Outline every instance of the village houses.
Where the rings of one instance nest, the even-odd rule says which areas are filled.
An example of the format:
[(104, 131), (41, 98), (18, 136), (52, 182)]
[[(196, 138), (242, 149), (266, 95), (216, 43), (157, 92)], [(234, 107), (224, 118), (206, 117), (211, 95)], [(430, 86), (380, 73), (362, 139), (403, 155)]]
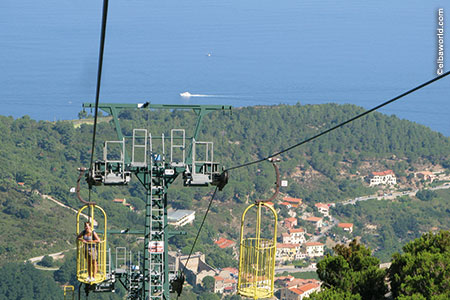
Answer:
[(306, 248), (306, 255), (309, 257), (319, 257), (324, 255), (324, 244), (323, 244), (319, 242), (308, 242), (305, 244)]
[(338, 226), (339, 227), (343, 229), (345, 231), (351, 233), (353, 232), (353, 223), (339, 223)]
[(319, 213), (320, 213), (326, 217), (330, 215), (329, 212), (329, 206), (326, 204), (320, 203), (316, 203), (315, 206), (318, 209)]
[(396, 177), (393, 171), (391, 170), (385, 170), (387, 171), (379, 172), (372, 172), (371, 175), (370, 182), (369, 186), (374, 186), (382, 184), (387, 185), (394, 185), (398, 182), (396, 182)]
[(306, 238), (305, 237), (306, 231), (302, 228), (294, 228), (288, 230), (288, 233), (283, 233), (282, 236), (283, 243), (288, 244), (288, 243), (295, 244), (302, 244), (306, 242)]

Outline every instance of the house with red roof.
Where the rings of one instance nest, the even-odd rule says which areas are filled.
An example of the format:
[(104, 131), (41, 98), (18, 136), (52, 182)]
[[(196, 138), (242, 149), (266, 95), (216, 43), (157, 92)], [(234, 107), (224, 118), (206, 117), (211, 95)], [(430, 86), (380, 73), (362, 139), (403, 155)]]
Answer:
[(309, 257), (320, 257), (324, 255), (324, 244), (323, 244), (319, 242), (307, 242), (306, 244), (305, 242), (306, 255)]
[(391, 170), (385, 170), (387, 171), (377, 172), (373, 172), (371, 173), (370, 182), (370, 186), (374, 186), (382, 184), (385, 185), (395, 185), (396, 183), (396, 177), (393, 171)]
[(305, 219), (306, 221), (311, 222), (315, 225), (316, 229), (320, 230), (320, 229), (323, 225), (323, 223), (322, 218), (318, 217), (317, 217), (311, 216), (313, 217), (309, 217)]
[(302, 228), (291, 228), (293, 229), (289, 229), (287, 233), (283, 233), (282, 236), (283, 243), (302, 244), (306, 242), (306, 238), (305, 237), (306, 231)]
[(289, 229), (291, 229), (295, 227), (296, 225), (297, 227), (297, 218), (293, 217), (288, 218), (284, 219), (284, 226)]
[(281, 290), (281, 299), (286, 300), (301, 300), (308, 297), (308, 296), (314, 292), (319, 291), (320, 291), (320, 287), (319, 283), (306, 283), (308, 284), (301, 285), (297, 287), (293, 287), (287, 288)]
[(343, 229), (343, 230), (348, 232), (351, 233), (353, 232), (353, 223), (339, 223), (338, 226), (339, 227)]
[(300, 259), (301, 251), (301, 245), (299, 244), (290, 244), (278, 243), (276, 249), (275, 260), (277, 261), (281, 261), (281, 262)]
[(329, 216), (329, 206), (326, 204), (321, 203), (317, 203), (316, 202), (315, 207), (318, 209), (319, 213), (323, 214), (325, 216)]
[(227, 248), (232, 247), (236, 244), (235, 242), (224, 238), (219, 238), (218, 240), (214, 242), (219, 248), (223, 249)]

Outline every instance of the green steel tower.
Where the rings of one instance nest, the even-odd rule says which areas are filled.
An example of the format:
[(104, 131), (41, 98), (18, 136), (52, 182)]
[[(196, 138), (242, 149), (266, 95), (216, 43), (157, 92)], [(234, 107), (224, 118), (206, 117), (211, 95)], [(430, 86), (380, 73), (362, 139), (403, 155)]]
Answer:
[[(173, 105), (151, 104), (147, 102), (143, 104), (124, 104), (106, 103), (100, 104), (98, 108), (112, 116), (118, 139), (114, 141), (105, 141), (103, 152), (103, 160), (96, 161), (93, 170), (86, 176), (90, 185), (127, 185), (133, 176), (139, 180), (146, 190), (145, 205), (145, 231), (130, 230), (125, 233), (144, 235), (143, 261), (139, 267), (125, 271), (118, 268), (111, 268), (112, 263), (109, 264), (109, 273), (106, 281), (100, 284), (91, 286), (85, 286), (86, 295), (89, 291), (102, 292), (109, 292), (114, 290), (114, 284), (118, 281), (128, 290), (127, 299), (140, 300), (157, 300), (170, 299), (170, 292), (180, 288), (180, 282), (173, 284), (177, 279), (173, 270), (169, 270), (168, 261), (168, 240), (174, 233), (167, 230), (167, 192), (169, 187), (181, 173), (185, 186), (200, 186), (217, 185), (221, 190), (227, 181), (227, 175), (220, 170), (219, 163), (214, 161), (213, 146), (212, 142), (197, 141), (197, 136), (204, 116), (210, 112), (221, 110), (231, 110), (231, 106), (213, 105)], [(183, 129), (172, 129), (169, 136), (154, 136), (145, 129), (134, 129), (131, 137), (124, 137), (118, 118), (120, 111), (130, 109), (144, 109), (157, 110), (161, 109), (178, 110), (191, 110), (197, 115), (197, 121), (192, 136), (187, 137)], [(84, 103), (82, 108), (95, 108), (94, 104)], [(115, 155), (111, 155), (111, 148), (117, 149)], [(156, 140), (159, 146), (157, 152), (154, 147)], [(109, 230), (109, 233), (124, 233)], [(131, 155), (125, 150), (130, 149), (131, 142)], [(199, 149), (203, 150), (202, 154), (198, 156)]]

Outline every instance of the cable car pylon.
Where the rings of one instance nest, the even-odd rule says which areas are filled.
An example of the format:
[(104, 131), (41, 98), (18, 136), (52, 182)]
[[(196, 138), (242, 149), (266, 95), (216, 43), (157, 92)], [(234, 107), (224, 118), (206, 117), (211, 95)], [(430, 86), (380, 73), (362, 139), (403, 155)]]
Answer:
[[(242, 296), (255, 299), (268, 298), (273, 297), (274, 291), (275, 259), (277, 230), (277, 215), (275, 209), (267, 203), (275, 199), (279, 192), (280, 182), (280, 175), (276, 163), (280, 159), (268, 159), (272, 163), (275, 169), (276, 175), (276, 189), (272, 197), (267, 200), (259, 200), (247, 207), (242, 216), (241, 223), (240, 246), (239, 268), (238, 287), (238, 293)], [(269, 231), (271, 228), (262, 228), (262, 221), (264, 213), (263, 208), (267, 209), (272, 215), (273, 229), (270, 238), (261, 237), (270, 235), (261, 233), (263, 229)], [(244, 232), (247, 212), (256, 206), (255, 232), (251, 233)]]

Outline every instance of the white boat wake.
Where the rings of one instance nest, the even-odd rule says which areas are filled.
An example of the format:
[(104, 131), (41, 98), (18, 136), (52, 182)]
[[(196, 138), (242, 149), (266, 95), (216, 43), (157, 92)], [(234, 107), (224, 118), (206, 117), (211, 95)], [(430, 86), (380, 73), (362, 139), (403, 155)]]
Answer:
[(199, 94), (192, 94), (189, 92), (182, 92), (184, 93), (180, 93), (179, 95), (184, 98), (199, 97), (203, 97), (208, 98), (206, 97), (223, 98), (233, 98), (237, 96), (218, 95)]

